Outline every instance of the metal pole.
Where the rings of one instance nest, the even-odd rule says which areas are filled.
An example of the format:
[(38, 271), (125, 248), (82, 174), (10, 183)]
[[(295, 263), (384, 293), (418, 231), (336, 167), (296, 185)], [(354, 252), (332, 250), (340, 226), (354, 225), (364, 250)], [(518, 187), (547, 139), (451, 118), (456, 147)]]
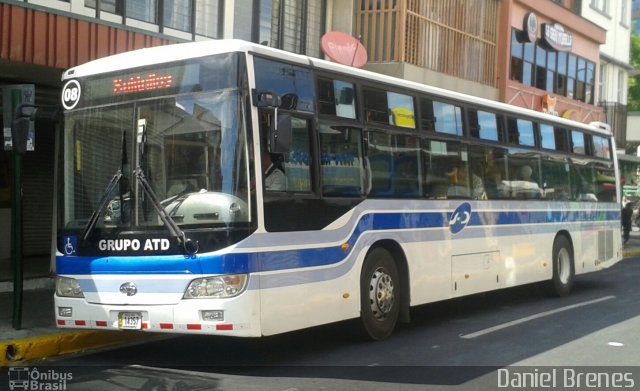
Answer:
[[(11, 242), (13, 270), (13, 303), (12, 324), (14, 329), (18, 330), (22, 328), (23, 290), (23, 247), (22, 190), (23, 158), (16, 148), (15, 140), (12, 139), (12, 195), (11, 199), (12, 211), (11, 234), (12, 238)], [(10, 127), (15, 117), (15, 111), (18, 106), (23, 103), (28, 103), (33, 104), (35, 96), (35, 86), (31, 84), (26, 84), (22, 85), (5, 85), (2, 89), (3, 116), (5, 121), (4, 127)]]
[(13, 315), (12, 322), (13, 328), (17, 330), (21, 329), (22, 316), (23, 290), (23, 275), (22, 252), (22, 156), (13, 151), (12, 168), (13, 173), (12, 190), (12, 256), (14, 268), (13, 289)]

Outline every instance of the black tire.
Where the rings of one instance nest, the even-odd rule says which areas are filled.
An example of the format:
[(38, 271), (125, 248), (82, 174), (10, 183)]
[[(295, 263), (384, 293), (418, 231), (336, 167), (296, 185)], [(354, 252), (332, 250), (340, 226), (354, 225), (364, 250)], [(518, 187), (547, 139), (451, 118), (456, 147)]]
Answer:
[(392, 256), (386, 249), (380, 247), (372, 249), (366, 257), (360, 278), (361, 308), (361, 319), (365, 338), (373, 340), (384, 340), (392, 334), (398, 319), (401, 300), (400, 295), (400, 282), (397, 268)]
[(553, 275), (551, 283), (552, 292), (556, 295), (561, 297), (569, 294), (573, 286), (575, 274), (574, 257), (572, 247), (568, 239), (564, 236), (560, 235), (555, 239), (553, 246)]

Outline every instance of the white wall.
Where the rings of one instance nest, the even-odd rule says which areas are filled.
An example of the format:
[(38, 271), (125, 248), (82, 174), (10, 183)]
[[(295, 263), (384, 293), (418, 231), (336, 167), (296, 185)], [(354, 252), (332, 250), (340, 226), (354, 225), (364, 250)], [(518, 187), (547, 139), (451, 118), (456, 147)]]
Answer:
[(640, 112), (629, 112), (627, 115), (627, 141), (630, 142), (640, 141)]
[[(609, 0), (609, 6), (608, 15), (604, 15), (591, 7), (591, 0), (582, 0), (582, 16), (586, 19), (606, 30), (606, 41), (599, 49), (605, 58), (601, 58), (601, 66), (605, 65), (601, 96), (596, 96), (597, 102), (601, 101), (627, 103), (628, 71), (619, 64), (629, 64), (629, 59), (631, 24), (631, 0)], [(626, 5), (626, 14), (624, 20), (622, 20), (623, 5)], [(619, 85), (619, 73), (623, 73), (623, 84)], [(596, 77), (599, 81), (601, 73), (599, 68)], [(596, 83), (596, 91), (600, 91), (600, 83)], [(607, 61), (615, 58), (615, 62)]]

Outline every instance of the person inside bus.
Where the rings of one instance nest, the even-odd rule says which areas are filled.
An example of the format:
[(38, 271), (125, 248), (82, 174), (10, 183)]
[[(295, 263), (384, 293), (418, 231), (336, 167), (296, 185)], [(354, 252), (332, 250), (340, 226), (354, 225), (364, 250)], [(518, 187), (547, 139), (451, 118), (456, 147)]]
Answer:
[(487, 200), (487, 193), (485, 189), (483, 180), (479, 174), (472, 172), (471, 175), (471, 195), (473, 199), (480, 200)]
[(265, 149), (263, 149), (262, 156), (262, 166), (264, 170), (264, 179), (265, 189), (269, 191), (286, 191), (287, 178), (276, 156), (270, 153)]
[(479, 176), (482, 181), (482, 189), (486, 198), (479, 198), (482, 199), (501, 199), (505, 198), (505, 187), (503, 182), (504, 176), (504, 171), (500, 169), (500, 164), (497, 164), (493, 148), (484, 148), (483, 154), (483, 158), (476, 162), (474, 166), (478, 176)]
[(482, 172), (483, 172), (483, 168), (478, 161), (472, 160), (470, 164), (471, 178), (471, 198), (478, 200), (487, 200), (487, 193), (485, 188), (484, 183)]
[(537, 183), (532, 179), (533, 169), (528, 165), (523, 165), (520, 169), (520, 180), (512, 181), (512, 185), (515, 191), (516, 198), (532, 199), (533, 198), (541, 198), (542, 192)]
[(449, 181), (449, 186), (447, 190), (447, 198), (470, 198), (470, 193), (468, 185), (467, 180), (466, 166), (462, 164), (458, 164), (452, 166), (445, 174)]

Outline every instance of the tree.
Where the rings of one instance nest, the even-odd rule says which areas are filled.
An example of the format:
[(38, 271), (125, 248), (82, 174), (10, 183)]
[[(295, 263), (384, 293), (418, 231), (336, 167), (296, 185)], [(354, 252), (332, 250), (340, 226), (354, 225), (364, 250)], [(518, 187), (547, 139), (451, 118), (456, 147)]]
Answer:
[(635, 68), (636, 71), (630, 73), (628, 95), (628, 111), (640, 111), (640, 36), (631, 35), (630, 54), (630, 65)]

